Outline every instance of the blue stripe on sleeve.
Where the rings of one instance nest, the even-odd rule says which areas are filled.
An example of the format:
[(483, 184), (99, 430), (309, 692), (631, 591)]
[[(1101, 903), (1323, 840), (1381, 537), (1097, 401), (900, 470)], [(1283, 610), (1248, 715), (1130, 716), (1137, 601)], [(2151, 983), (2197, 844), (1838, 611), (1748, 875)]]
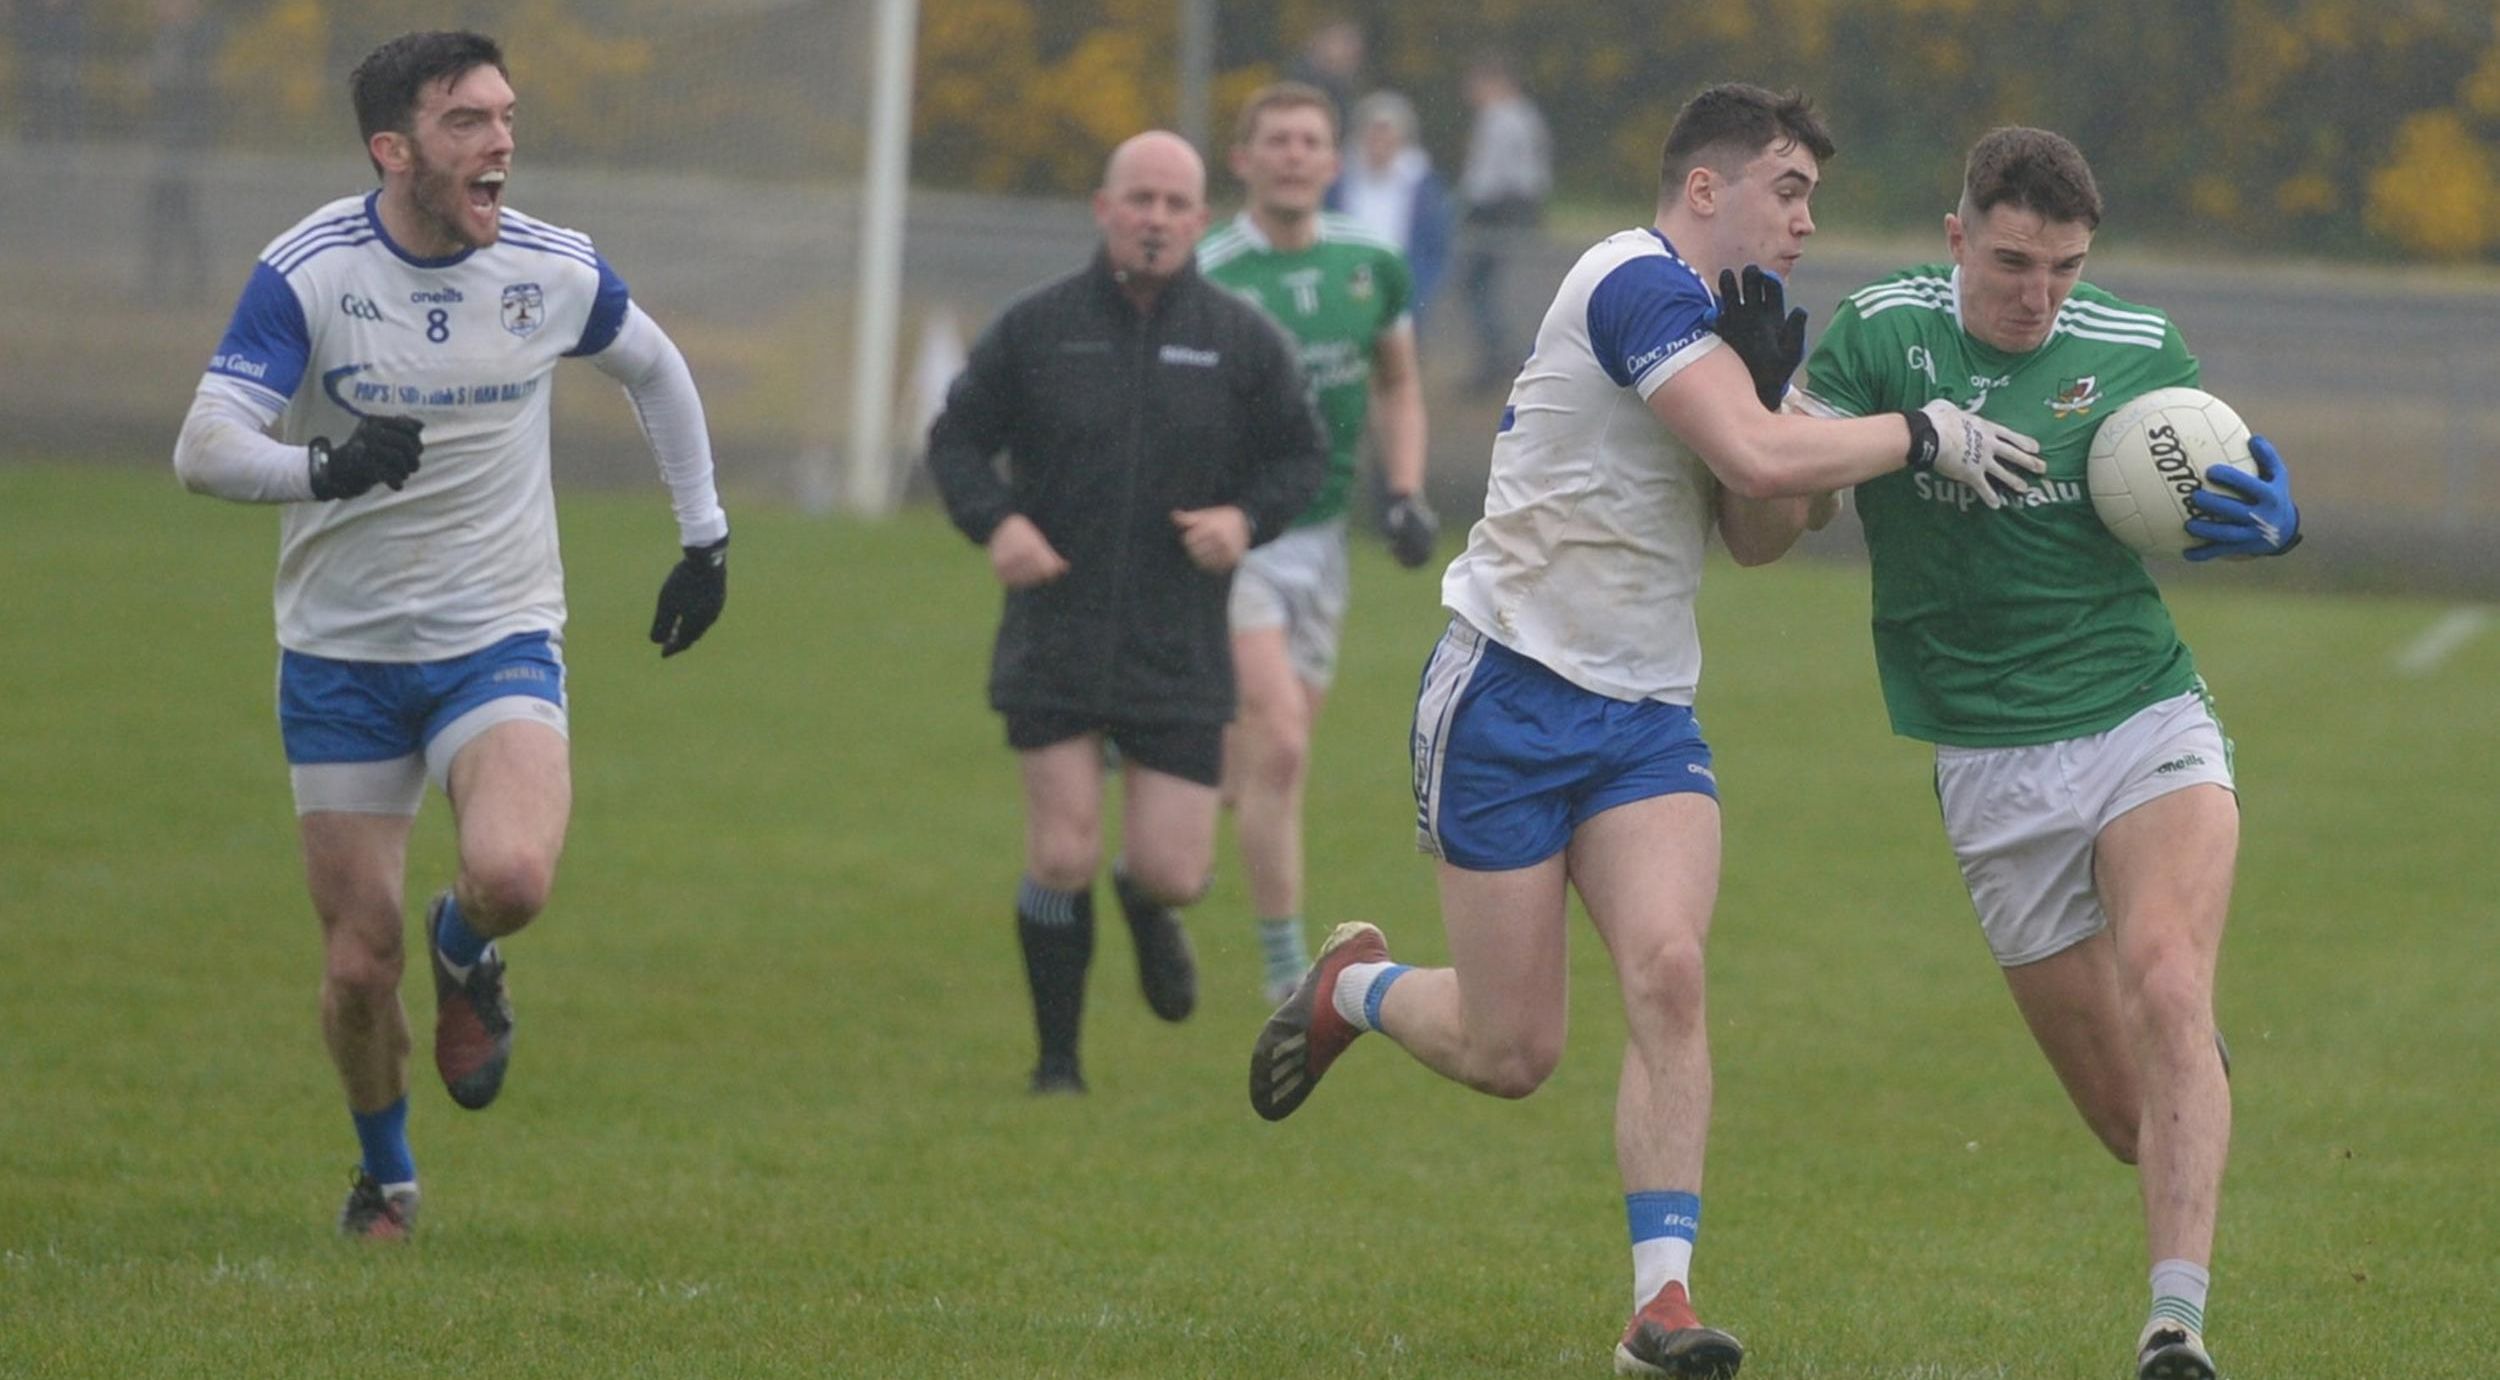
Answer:
[(568, 356), (585, 356), (597, 354), (612, 344), (624, 321), (631, 297), (627, 285), (602, 256), (597, 259), (599, 282), (596, 297), (580, 340), (574, 348), (566, 352)]
[(1630, 387), (1653, 366), (1709, 333), (1715, 312), (1711, 298), (1691, 270), (1664, 256), (1644, 255), (1629, 260), (1610, 271), (1591, 293), (1588, 309), (1588, 332), (1597, 360), (1619, 386)]
[(265, 262), (256, 263), (208, 371), (241, 381), (285, 399), (292, 398), (300, 384), (309, 354), (309, 328), (299, 300), (283, 275)]

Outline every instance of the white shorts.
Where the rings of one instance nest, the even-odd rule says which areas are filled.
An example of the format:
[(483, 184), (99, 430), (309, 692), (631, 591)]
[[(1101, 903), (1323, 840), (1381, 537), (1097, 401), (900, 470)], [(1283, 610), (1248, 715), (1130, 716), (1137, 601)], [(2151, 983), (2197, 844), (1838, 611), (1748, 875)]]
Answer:
[(447, 791), (448, 773), (459, 752), (487, 730), (504, 722), (540, 722), (569, 737), (569, 721), (564, 707), (542, 699), (514, 695), (487, 700), (450, 721), (419, 753), (379, 761), (290, 765), (290, 777), (297, 813), (334, 812), (417, 816), (428, 781)]
[(1342, 518), (1290, 530), (1271, 542), (1249, 551), (1232, 579), (1228, 621), (1234, 633), (1280, 627), (1285, 632), (1289, 659), (1299, 679), (1320, 690), (1332, 684), (1350, 585), (1347, 522)]
[(2046, 959), (2102, 931), (2108, 924), (2092, 879), (2097, 836), (2119, 816), (2160, 796), (2206, 782), (2234, 790), (2229, 744), (2200, 682), (2194, 691), (2155, 703), (2102, 733), (2045, 744), (2000, 748), (1936, 747), (1936, 783), (1946, 828), (1985, 937), (1999, 965), (2010, 968)]

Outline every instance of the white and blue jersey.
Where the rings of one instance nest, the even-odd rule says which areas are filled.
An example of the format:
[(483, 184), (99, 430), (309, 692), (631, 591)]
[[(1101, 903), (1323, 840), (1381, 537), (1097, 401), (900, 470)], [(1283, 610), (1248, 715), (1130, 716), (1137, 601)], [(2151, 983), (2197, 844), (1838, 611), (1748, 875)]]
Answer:
[(332, 202), (271, 242), (261, 255), (200, 387), (240, 403), (284, 442), (344, 441), (363, 415), (405, 415), (424, 422), (422, 466), (400, 492), (378, 488), (351, 501), (285, 505), (275, 593), (278, 641), (286, 649), (328, 658), (405, 663), (457, 657), (527, 631), (560, 637), (566, 613), (550, 473), (549, 416), (551, 374), (559, 358), (605, 350), (628, 318), (629, 291), (585, 236), (504, 209), (497, 243), (439, 259), (414, 258), (389, 237), (368, 194)]
[(1723, 343), (1713, 333), (1717, 304), (1699, 276), (1655, 230), (1631, 230), (1599, 242), (1565, 276), (1510, 397), (1494, 449), (1485, 512), (1443, 580), (1443, 601), (1455, 617), (1423, 672), (1411, 740), (1419, 846), (1460, 868), (1494, 872), (1530, 866), (1563, 851), (1578, 826), (1605, 810), (1670, 793), (1717, 794), (1709, 749), (1691, 710), (1701, 665), (1694, 611), (1717, 483), (1698, 456), (1668, 431), (1647, 406), (1650, 394)]
[(1585, 253), (1565, 278), (1540, 326), (1533, 352), (1514, 384), (1493, 451), (1484, 515), (1444, 577), (1442, 597), (1449, 610), (1490, 638), (1542, 664), (1574, 685), (1610, 698), (1692, 704), (1701, 661), (1693, 612), (1717, 483), (1698, 456), (1668, 431), (1646, 405), (1656, 388), (1722, 344), (1712, 331), (1717, 309), (1710, 290), (1655, 229), (1617, 232)]

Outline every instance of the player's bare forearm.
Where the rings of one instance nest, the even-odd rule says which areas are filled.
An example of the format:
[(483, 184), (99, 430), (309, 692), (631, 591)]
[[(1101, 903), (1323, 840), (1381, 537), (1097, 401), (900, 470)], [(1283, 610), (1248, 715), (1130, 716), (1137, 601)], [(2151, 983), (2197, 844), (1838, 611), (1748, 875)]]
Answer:
[(1718, 527), (1732, 557), (1741, 567), (1772, 563), (1790, 550), (1804, 531), (1821, 525), (1813, 521), (1815, 505), (1824, 504), (1823, 520), (1828, 523), (1832, 496), (1750, 499), (1722, 487), (1718, 499)]
[(1412, 326), (1403, 326), (1381, 337), (1375, 348), (1370, 414), (1374, 434), (1379, 446), (1387, 491), (1396, 495), (1419, 493), (1424, 482), (1427, 450), (1427, 422)]

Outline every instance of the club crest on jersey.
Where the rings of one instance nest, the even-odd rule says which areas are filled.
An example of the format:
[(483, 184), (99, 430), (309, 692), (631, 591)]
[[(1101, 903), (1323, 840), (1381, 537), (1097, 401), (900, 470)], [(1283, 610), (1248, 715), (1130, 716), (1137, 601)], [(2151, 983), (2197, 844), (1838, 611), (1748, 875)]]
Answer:
[(503, 328), (516, 336), (526, 337), (532, 334), (543, 324), (544, 312), (543, 292), (539, 284), (531, 282), (510, 284), (504, 287), (501, 300), (501, 316)]
[(1347, 290), (1350, 297), (1357, 301), (1367, 301), (1373, 296), (1375, 289), (1373, 272), (1369, 264), (1356, 264), (1349, 275)]
[(2062, 420), (2074, 416), (2088, 413), (2103, 400), (2096, 377), (2087, 375), (2063, 383), (2058, 392), (2045, 402), (2056, 418)]

